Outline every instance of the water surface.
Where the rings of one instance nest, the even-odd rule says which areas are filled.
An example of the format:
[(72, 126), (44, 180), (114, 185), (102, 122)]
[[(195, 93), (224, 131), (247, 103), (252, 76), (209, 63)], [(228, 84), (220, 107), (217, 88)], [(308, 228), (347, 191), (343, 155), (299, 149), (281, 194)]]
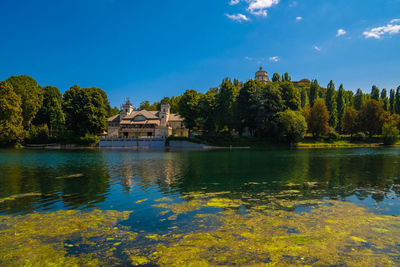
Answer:
[[(45, 263), (89, 265), (193, 265), (197, 266), (216, 265), (236, 265), (278, 263), (284, 265), (350, 265), (362, 263), (375, 266), (399, 264), (400, 244), (399, 236), (400, 148), (363, 148), (359, 149), (336, 149), (253, 151), (143, 152), (124, 150), (0, 150), (0, 245), (0, 263), (8, 265), (36, 263)], [(29, 243), (37, 249), (27, 255), (23, 245)], [(13, 242), (9, 241), (11, 233), (21, 233)], [(45, 259), (37, 255), (47, 252), (51, 250)], [(14, 246), (22, 248), (9, 253)]]

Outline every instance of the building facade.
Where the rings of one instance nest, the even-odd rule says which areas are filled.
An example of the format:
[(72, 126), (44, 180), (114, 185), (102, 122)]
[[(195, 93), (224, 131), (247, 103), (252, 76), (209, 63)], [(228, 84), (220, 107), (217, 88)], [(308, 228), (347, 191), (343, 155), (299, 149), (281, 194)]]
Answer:
[(170, 113), (170, 108), (169, 104), (161, 105), (160, 111), (134, 110), (132, 105), (129, 100), (121, 108), (120, 114), (110, 117), (107, 122), (107, 138), (141, 138), (162, 137), (164, 138), (172, 135), (177, 136), (183, 136), (188, 137), (189, 130), (184, 127), (183, 118), (178, 114)]

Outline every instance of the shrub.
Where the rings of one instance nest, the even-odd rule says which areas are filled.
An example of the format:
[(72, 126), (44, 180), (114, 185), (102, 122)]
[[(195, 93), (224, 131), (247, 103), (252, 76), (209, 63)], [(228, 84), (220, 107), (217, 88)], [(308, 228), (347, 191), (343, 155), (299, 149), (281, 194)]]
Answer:
[(340, 134), (339, 134), (332, 128), (331, 128), (328, 134), (328, 140), (339, 140), (340, 138)]
[(382, 128), (383, 141), (385, 145), (391, 145), (395, 144), (398, 140), (399, 135), (399, 131), (395, 125), (390, 123), (386, 123), (388, 124), (384, 124), (384, 125)]
[(99, 137), (95, 135), (90, 134), (86, 133), (84, 137), (80, 137), (80, 144), (86, 146), (96, 146), (99, 142)]
[(363, 132), (359, 132), (354, 136), (354, 140), (357, 141), (361, 141), (359, 142), (365, 141), (366, 137), (366, 136)]
[(289, 143), (298, 142), (302, 140), (307, 131), (307, 124), (305, 119), (301, 112), (289, 110), (278, 113), (278, 121), (280, 132), (281, 137), (286, 139)]
[(37, 126), (36, 125), (32, 125), (30, 130), (29, 131), (25, 140), (26, 143), (35, 144), (45, 144), (49, 143), (50, 140), (49, 135), (49, 130), (47, 125), (45, 124)]

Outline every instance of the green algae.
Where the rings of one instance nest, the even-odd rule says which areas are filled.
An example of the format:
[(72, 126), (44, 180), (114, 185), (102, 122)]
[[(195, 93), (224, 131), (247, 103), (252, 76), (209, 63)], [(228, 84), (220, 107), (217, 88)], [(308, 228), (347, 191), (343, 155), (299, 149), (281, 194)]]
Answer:
[(13, 201), (21, 198), (30, 197), (42, 196), (42, 194), (40, 193), (31, 192), (33, 193), (29, 193), (17, 194), (2, 198), (0, 198), (0, 203), (6, 202), (9, 201)]
[(56, 179), (66, 179), (79, 178), (84, 177), (84, 174), (80, 173), (76, 174), (72, 174), (70, 175), (60, 176), (56, 177)]
[(144, 202), (148, 200), (148, 198), (144, 198), (146, 199), (138, 200), (134, 203), (138, 204)]
[[(61, 210), (61, 211), (45, 213), (34, 213), (25, 215), (11, 216), (0, 216), (0, 266), (96, 266), (103, 262), (106, 255), (112, 247), (121, 244), (121, 242), (108, 242), (109, 238), (125, 241), (131, 240), (135, 238), (137, 234), (121, 229), (114, 227), (119, 221), (128, 219), (130, 212), (106, 211), (95, 210), (88, 212), (82, 212), (74, 210)], [(84, 247), (87, 253), (82, 253), (78, 255), (73, 255), (67, 252), (75, 247)]]

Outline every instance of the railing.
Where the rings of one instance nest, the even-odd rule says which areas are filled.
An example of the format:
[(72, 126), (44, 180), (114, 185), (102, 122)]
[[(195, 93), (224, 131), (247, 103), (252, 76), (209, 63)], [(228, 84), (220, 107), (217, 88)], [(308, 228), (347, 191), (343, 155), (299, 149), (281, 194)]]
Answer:
[(154, 141), (165, 140), (165, 137), (157, 136), (149, 136), (131, 137), (111, 137), (104, 136), (100, 137), (100, 140), (105, 141), (136, 141), (140, 140), (147, 141)]

